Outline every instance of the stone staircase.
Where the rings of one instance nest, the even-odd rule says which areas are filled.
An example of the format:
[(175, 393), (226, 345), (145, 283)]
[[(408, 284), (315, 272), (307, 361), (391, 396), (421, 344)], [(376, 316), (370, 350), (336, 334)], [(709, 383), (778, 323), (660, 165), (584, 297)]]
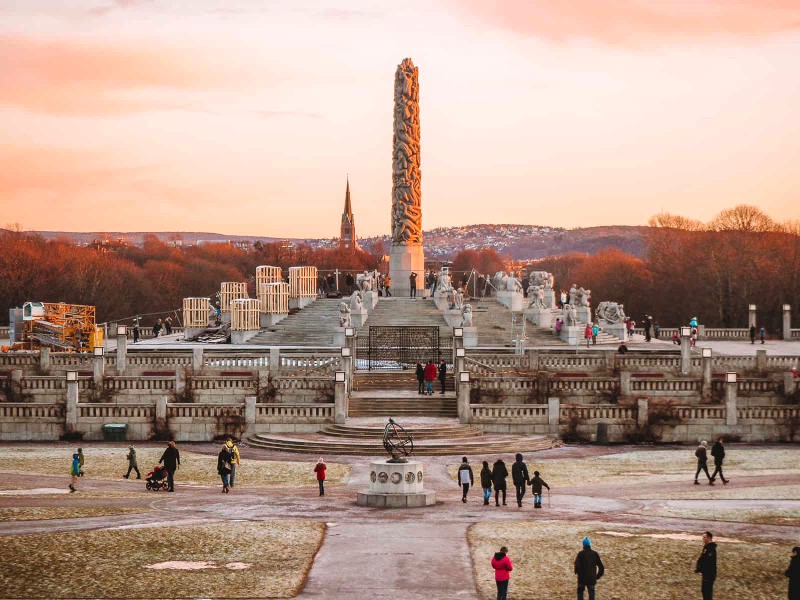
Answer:
[(381, 297), (369, 317), (364, 327), (359, 328), (357, 335), (360, 339), (369, 337), (368, 326), (438, 326), (441, 346), (449, 346), (449, 341), (452, 337), (452, 328), (445, 322), (441, 313), (436, 307), (433, 301), (421, 298), (390, 297), (386, 298)]
[[(469, 300), (473, 308), (473, 323), (477, 328), (478, 342), (479, 346), (498, 346), (513, 347), (512, 341), (512, 312), (493, 298), (484, 298)], [(555, 336), (551, 328), (538, 327), (527, 321), (526, 326), (527, 346), (564, 346), (564, 342)]]
[(247, 342), (250, 344), (284, 346), (333, 346), (334, 336), (339, 325), (339, 304), (342, 299), (326, 299), (316, 300), (304, 308), (288, 316), (278, 324), (262, 330)]
[[(544, 436), (496, 435), (482, 433), (480, 429), (473, 426), (460, 424), (454, 419), (431, 419), (423, 422), (399, 422), (413, 436), (415, 456), (452, 455), (495, 455), (501, 453), (530, 452), (554, 447), (559, 442)], [(339, 455), (386, 456), (382, 443), (385, 422), (352, 420), (348, 425), (334, 425), (326, 427), (317, 434), (258, 434), (247, 439), (247, 443), (252, 446), (277, 451), (303, 453), (315, 455)]]
[(433, 395), (419, 395), (418, 384), (415, 373), (411, 371), (363, 371), (355, 373), (351, 392), (348, 417), (457, 417), (457, 404), (453, 373), (448, 373), (445, 382), (445, 394), (440, 394), (441, 386), (439, 380), (435, 382)]
[[(415, 372), (409, 370), (401, 371), (396, 370), (374, 371), (356, 371), (353, 378), (353, 392), (382, 391), (417, 392), (418, 384)], [(446, 373), (445, 392), (455, 392), (455, 383), (453, 371)], [(437, 392), (441, 390), (440, 384), (437, 379), (435, 387)]]

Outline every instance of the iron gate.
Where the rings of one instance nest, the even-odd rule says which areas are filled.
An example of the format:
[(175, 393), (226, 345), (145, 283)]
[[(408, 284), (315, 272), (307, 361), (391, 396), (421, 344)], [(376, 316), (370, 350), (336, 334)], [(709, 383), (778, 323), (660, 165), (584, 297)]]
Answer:
[(424, 364), (429, 360), (433, 360), (438, 364), (441, 358), (439, 331), (438, 326), (369, 326), (369, 331), (367, 353), (368, 369), (406, 369), (413, 368), (418, 362)]

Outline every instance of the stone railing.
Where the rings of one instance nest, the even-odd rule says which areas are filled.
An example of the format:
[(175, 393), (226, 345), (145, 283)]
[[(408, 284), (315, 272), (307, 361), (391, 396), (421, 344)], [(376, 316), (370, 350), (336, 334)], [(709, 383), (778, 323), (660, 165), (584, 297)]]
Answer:
[(465, 356), (465, 368), (472, 373), (482, 373), (523, 372), (528, 371), (530, 367), (528, 357), (524, 355), (504, 354), (478, 354), (472, 353)]
[[(150, 326), (144, 327), (140, 326), (139, 329), (141, 339), (153, 338), (153, 328)], [(126, 329), (126, 338), (132, 340), (133, 338), (133, 327), (129, 324)], [(172, 334), (182, 334), (185, 328), (173, 326), (172, 329)], [(115, 330), (113, 327), (108, 330), (106, 337), (115, 337)], [(162, 328), (162, 336), (164, 330)]]
[(618, 368), (625, 370), (634, 371), (644, 369), (669, 370), (676, 370), (680, 368), (680, 355), (651, 354), (641, 354), (627, 353), (629, 354), (615, 356), (615, 363)]
[(632, 394), (649, 395), (656, 395), (660, 394), (675, 395), (693, 395), (700, 394), (702, 390), (702, 379), (676, 378), (648, 378), (636, 377), (631, 379), (630, 385)]
[(735, 371), (739, 372), (753, 370), (757, 368), (757, 360), (755, 356), (718, 355), (712, 356), (712, 369), (716, 372)]
[[(737, 393), (744, 395), (782, 394), (784, 391), (784, 383), (778, 380), (745, 378), (739, 377), (737, 380)], [(714, 379), (712, 382), (712, 389), (717, 393), (722, 393), (726, 384), (722, 379)]]
[(635, 420), (637, 416), (637, 412), (636, 408), (623, 406), (612, 404), (598, 404), (594, 405), (561, 405), (560, 410), (560, 420), (567, 421), (575, 417), (582, 421), (590, 421), (602, 419), (607, 420)]
[[(43, 392), (54, 391), (61, 391), (66, 390), (66, 378), (63, 376), (26, 376), (21, 379), (20, 383), (22, 392), (35, 394)], [(85, 377), (78, 377), (78, 386), (80, 390), (87, 390), (93, 388), (93, 382), (91, 378)]]
[(10, 331), (9, 326), (0, 326), (0, 340), (6, 340), (10, 339)]
[[(800, 406), (796, 405), (777, 405), (775, 406), (765, 406), (741, 407), (737, 408), (737, 415), (739, 420), (750, 421), (777, 421), (786, 423), (791, 420), (800, 420)], [(800, 422), (797, 426), (800, 427)]]
[(262, 403), (255, 405), (256, 417), (256, 423), (293, 423), (299, 420), (305, 423), (332, 423), (334, 416), (334, 403), (316, 404), (286, 404)]
[(791, 329), (790, 334), (791, 332), (791, 339), (794, 340), (800, 340), (800, 329)]
[(244, 409), (244, 405), (229, 405), (190, 403), (172, 403), (167, 405), (166, 413), (168, 419), (188, 419), (192, 420), (224, 417), (233, 416), (243, 416)]
[(548, 405), (497, 405), (471, 404), (470, 409), (472, 422), (479, 423), (486, 421), (499, 422), (516, 422), (523, 421), (529, 423), (548, 423)]
[(55, 352), (50, 354), (50, 365), (51, 369), (64, 371), (69, 370), (84, 370), (91, 369), (93, 357), (89, 354), (81, 353)]
[(0, 352), (0, 368), (6, 367), (14, 369), (29, 367), (38, 367), (40, 360), (38, 352), (15, 351), (13, 352)]
[(607, 368), (607, 363), (605, 353), (595, 352), (580, 354), (541, 354), (539, 357), (539, 369), (552, 371), (567, 370), (599, 370)]
[(749, 328), (710, 328), (706, 327), (703, 332), (702, 339), (733, 340), (742, 340), (749, 339)]
[(155, 414), (155, 407), (151, 404), (141, 404), (137, 405), (131, 404), (101, 403), (79, 403), (77, 407), (78, 419), (125, 419), (152, 420)]
[(0, 419), (5, 419), (9, 420), (18, 419), (50, 419), (63, 420), (65, 413), (65, 404), (41, 403), (0, 403)]
[(148, 393), (155, 391), (160, 392), (171, 392), (175, 390), (175, 385), (176, 381), (174, 377), (140, 376), (114, 376), (104, 378), (103, 385), (108, 392), (137, 391)]
[(287, 371), (298, 374), (316, 374), (320, 375), (334, 372), (342, 369), (341, 354), (303, 353), (280, 353), (280, 371)]
[(204, 369), (215, 370), (222, 370), (234, 368), (248, 368), (262, 370), (268, 370), (270, 365), (270, 355), (268, 351), (256, 352), (215, 352), (204, 352), (203, 357), (203, 365)]
[(702, 422), (715, 423), (724, 421), (726, 416), (726, 410), (724, 406), (673, 406), (664, 408), (663, 411), (665, 417), (674, 419), (680, 422)]
[(253, 376), (227, 376), (223, 377), (205, 376), (194, 376), (190, 378), (191, 388), (196, 391), (202, 390), (219, 391), (219, 392), (236, 390), (245, 393), (251, 393), (256, 389), (257, 381)]
[(558, 376), (560, 377), (548, 379), (548, 394), (589, 395), (600, 393), (608, 394), (613, 393), (619, 388), (619, 379), (606, 377), (574, 377)]
[(493, 391), (516, 395), (523, 394), (531, 394), (536, 392), (538, 388), (538, 381), (534, 378), (508, 378), (507, 377), (484, 377), (476, 378), (471, 381), (471, 386), (484, 392), (491, 392)]
[(767, 370), (790, 370), (793, 368), (800, 368), (800, 356), (789, 356), (771, 355), (767, 354), (766, 357)]
[(129, 351), (127, 355), (127, 360), (128, 368), (139, 369), (139, 370), (164, 368), (171, 369), (192, 368), (192, 351)]

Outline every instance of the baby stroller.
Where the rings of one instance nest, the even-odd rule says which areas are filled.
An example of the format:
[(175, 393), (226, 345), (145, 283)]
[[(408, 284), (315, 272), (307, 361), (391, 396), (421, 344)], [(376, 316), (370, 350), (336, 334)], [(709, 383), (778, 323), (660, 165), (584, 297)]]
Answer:
[(151, 472), (147, 474), (146, 481), (146, 489), (149, 490), (158, 491), (167, 487), (167, 483), (166, 479), (167, 475), (167, 470), (164, 466), (156, 465)]

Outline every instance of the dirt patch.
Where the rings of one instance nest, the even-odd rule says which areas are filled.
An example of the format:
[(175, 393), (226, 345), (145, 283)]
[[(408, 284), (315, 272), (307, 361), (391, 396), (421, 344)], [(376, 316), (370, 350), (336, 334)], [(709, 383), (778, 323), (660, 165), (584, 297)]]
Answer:
[(0, 521), (37, 520), (66, 519), (92, 517), (125, 514), (147, 513), (148, 508), (87, 506), (75, 507), (59, 507), (51, 506), (29, 507), (0, 507)]
[[(0, 587), (5, 597), (34, 598), (289, 598), (299, 592), (323, 538), (325, 526), (319, 522), (293, 521), (232, 522), (200, 526), (102, 530), (3, 536), (4, 559), (0, 565)], [(195, 570), (163, 569), (156, 574), (147, 566), (174, 561), (193, 563), (210, 563), (219, 567)], [(242, 564), (250, 565), (246, 570), (234, 565)]]
[[(587, 535), (592, 539), (592, 547), (600, 553), (607, 573), (597, 584), (598, 596), (610, 600), (630, 600), (634, 598), (658, 598), (662, 600), (683, 600), (700, 596), (700, 578), (692, 572), (701, 548), (700, 533), (679, 535), (681, 539), (674, 539), (674, 533), (649, 529), (617, 528), (612, 535), (603, 535), (609, 526), (594, 522), (537, 521), (499, 522), (480, 522), (470, 527), (468, 536), (475, 577), (481, 597), (486, 600), (494, 599), (496, 593), (489, 559), (501, 544), (509, 547), (509, 556), (514, 564), (509, 596), (518, 599), (572, 600), (575, 596), (575, 579), (572, 566), (583, 537)], [(777, 545), (767, 545), (763, 540), (741, 539), (746, 543), (734, 544), (720, 542), (718, 546), (718, 577), (714, 592), (721, 598), (743, 598), (762, 600), (785, 597), (786, 584), (783, 572), (787, 566), (790, 549)]]

